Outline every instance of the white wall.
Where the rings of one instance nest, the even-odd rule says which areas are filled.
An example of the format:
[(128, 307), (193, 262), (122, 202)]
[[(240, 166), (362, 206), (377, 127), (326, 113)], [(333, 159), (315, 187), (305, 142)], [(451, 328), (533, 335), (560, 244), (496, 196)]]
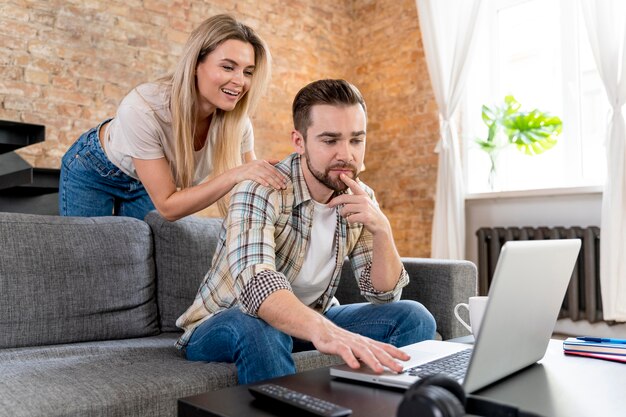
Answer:
[(469, 195), (466, 199), (466, 259), (477, 262), (477, 244), (476, 231), (481, 227), (532, 226), (530, 227), (546, 226), (550, 227), (559, 226), (567, 227), (572, 226), (600, 226), (602, 192), (598, 187), (587, 187), (572, 189), (554, 189), (529, 192), (506, 192)]

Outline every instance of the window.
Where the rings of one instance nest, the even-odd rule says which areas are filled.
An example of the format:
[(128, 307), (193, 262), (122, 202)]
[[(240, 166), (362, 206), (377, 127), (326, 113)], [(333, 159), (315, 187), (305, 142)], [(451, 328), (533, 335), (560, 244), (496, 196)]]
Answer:
[[(604, 135), (609, 107), (588, 40), (585, 24), (578, 2), (569, 0), (488, 0), (476, 42), (474, 56), (466, 84), (466, 96), (462, 105), (461, 120), (465, 167), (468, 193), (600, 185), (604, 182), (606, 164), (604, 145)], [(522, 112), (537, 109), (559, 116), (563, 122), (563, 129), (556, 146), (540, 155), (528, 156), (510, 147), (498, 156), (496, 184), (492, 190), (488, 182), (490, 164), (488, 156), (473, 142), (477, 138), (487, 138), (487, 127), (482, 123), (481, 112), (482, 105), (500, 104), (509, 93), (522, 104)]]

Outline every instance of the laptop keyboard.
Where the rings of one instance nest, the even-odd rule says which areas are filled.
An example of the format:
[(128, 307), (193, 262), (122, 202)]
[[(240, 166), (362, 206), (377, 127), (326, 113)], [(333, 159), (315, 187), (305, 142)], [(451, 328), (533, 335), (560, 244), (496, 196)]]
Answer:
[(463, 379), (466, 373), (471, 355), (472, 349), (469, 348), (438, 359), (431, 362), (425, 363), (412, 368), (406, 369), (404, 373), (422, 378), (432, 375), (439, 374), (445, 375), (459, 381)]

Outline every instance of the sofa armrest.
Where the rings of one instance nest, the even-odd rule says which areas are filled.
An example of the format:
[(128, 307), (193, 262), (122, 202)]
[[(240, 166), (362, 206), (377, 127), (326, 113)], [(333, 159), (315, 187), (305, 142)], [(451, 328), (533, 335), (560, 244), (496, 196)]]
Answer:
[[(472, 262), (460, 260), (449, 260), (418, 258), (402, 258), (402, 262), (410, 277), (410, 282), (403, 290), (401, 299), (408, 299), (420, 302), (433, 314), (437, 324), (437, 330), (444, 340), (469, 334), (454, 317), (453, 309), (457, 303), (467, 302), (469, 297), (477, 294), (477, 271), (475, 266)], [(364, 302), (364, 298), (359, 293), (349, 261), (346, 260), (343, 265), (342, 276), (336, 297), (342, 304)]]
[(453, 310), (456, 304), (463, 302), (467, 303), (469, 297), (477, 295), (477, 272), (476, 267), (472, 262), (460, 260), (451, 260), (416, 258), (401, 258), (410, 277), (410, 283), (403, 289), (402, 298), (415, 300), (423, 304), (434, 315), (437, 325), (437, 330), (444, 340), (467, 335), (467, 330), (455, 319)]

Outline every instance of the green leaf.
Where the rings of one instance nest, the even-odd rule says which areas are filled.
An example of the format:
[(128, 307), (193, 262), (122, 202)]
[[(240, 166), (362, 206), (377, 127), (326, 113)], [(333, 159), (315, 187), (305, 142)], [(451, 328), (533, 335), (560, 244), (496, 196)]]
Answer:
[(530, 112), (518, 112), (511, 115), (502, 121), (510, 143), (517, 145), (517, 149), (528, 155), (533, 155), (540, 154), (550, 149), (556, 145), (557, 141), (556, 137), (562, 132), (562, 122), (560, 118), (540, 111), (536, 109)]
[(509, 116), (515, 113), (521, 108), (521, 104), (511, 95), (506, 95), (504, 101), (505, 104), (504, 109), (504, 117)]
[[(488, 135), (486, 139), (474, 139), (479, 147), (493, 158), (497, 150), (509, 145), (515, 145), (518, 150), (527, 155), (535, 155), (543, 153), (556, 145), (558, 137), (562, 131), (562, 122), (560, 118), (545, 112), (535, 109), (529, 112), (520, 112), (521, 104), (511, 95), (506, 95), (502, 104), (489, 106), (482, 105), (482, 120), (488, 128)], [(504, 132), (507, 142), (502, 143), (499, 132)]]
[(486, 126), (490, 128), (494, 125), (498, 118), (497, 115), (498, 112), (497, 107), (494, 109), (492, 109), (485, 105), (483, 105), (482, 108), (482, 119)]
[(476, 139), (475, 141), (484, 152), (490, 153), (496, 150), (497, 147), (496, 144), (490, 141), (485, 141), (480, 139)]

